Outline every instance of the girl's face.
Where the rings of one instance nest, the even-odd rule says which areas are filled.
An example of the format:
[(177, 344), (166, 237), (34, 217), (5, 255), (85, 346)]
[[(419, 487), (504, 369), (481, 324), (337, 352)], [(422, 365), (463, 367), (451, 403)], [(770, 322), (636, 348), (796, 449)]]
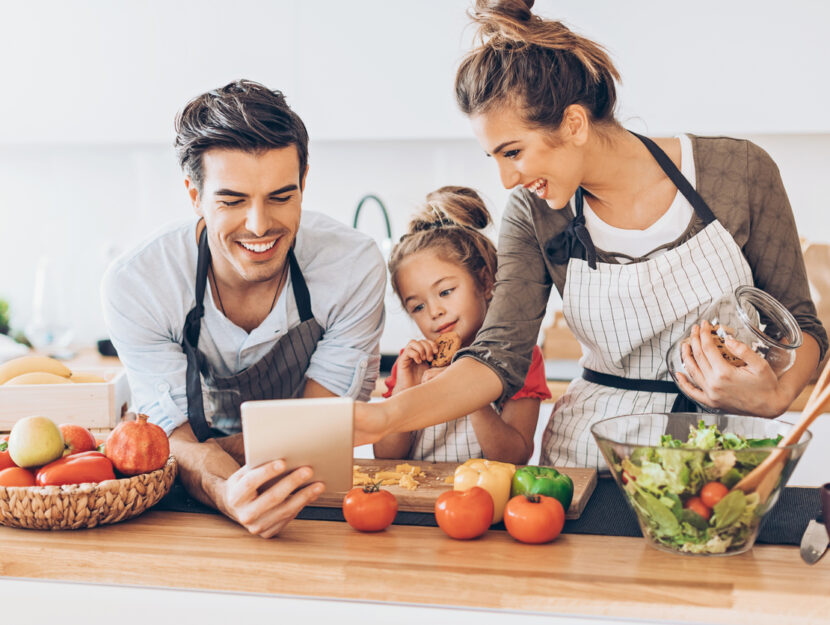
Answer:
[(581, 183), (584, 164), (584, 149), (585, 129), (579, 125), (585, 120), (566, 115), (559, 129), (551, 134), (527, 126), (514, 108), (502, 107), (489, 112), (470, 116), (473, 132), (488, 156), (492, 156), (498, 165), (502, 183), (505, 188), (511, 189), (520, 185), (529, 189), (555, 209), (563, 208)]
[(433, 340), (440, 334), (454, 330), (459, 335), (464, 346), (471, 344), (484, 319), (487, 309), (487, 297), (480, 291), (474, 278), (464, 267), (442, 259), (433, 250), (425, 250), (413, 254), (404, 259), (399, 266), (397, 278), (398, 288), (404, 307), (427, 339)]

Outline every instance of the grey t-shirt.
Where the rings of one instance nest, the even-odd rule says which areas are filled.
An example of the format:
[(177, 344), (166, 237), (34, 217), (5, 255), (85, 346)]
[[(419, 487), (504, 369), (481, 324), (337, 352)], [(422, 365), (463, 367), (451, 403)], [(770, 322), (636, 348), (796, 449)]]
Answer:
[[(696, 173), (696, 188), (717, 218), (739, 245), (751, 268), (755, 286), (775, 297), (792, 313), (802, 330), (817, 339), (823, 358), (828, 346), (827, 334), (816, 315), (815, 307), (810, 297), (808, 282), (793, 214), (776, 164), (763, 149), (748, 141), (722, 137), (691, 137)], [(524, 383), (552, 287), (563, 294), (568, 264), (553, 264), (545, 252), (546, 242), (563, 231), (574, 216), (572, 204), (555, 211), (528, 190), (522, 188), (513, 192), (506, 208), (500, 229), (497, 279), (492, 300), (483, 325), (471, 346), (459, 351), (456, 357), (472, 357), (493, 369), (503, 383), (502, 401), (512, 396)], [(696, 216), (682, 235), (666, 247), (671, 248), (682, 244), (702, 230), (704, 223)], [(597, 249), (597, 262), (618, 263), (616, 255)]]

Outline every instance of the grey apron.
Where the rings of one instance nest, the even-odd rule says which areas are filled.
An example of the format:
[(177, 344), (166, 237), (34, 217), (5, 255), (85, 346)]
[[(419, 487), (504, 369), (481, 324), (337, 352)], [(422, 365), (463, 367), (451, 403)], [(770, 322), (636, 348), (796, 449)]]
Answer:
[[(204, 296), (211, 256), (205, 228), (200, 236), (195, 289), (195, 306), (187, 315), (184, 326), (182, 346), (187, 358), (186, 389), (188, 404), (188, 420), (197, 439), (201, 442), (210, 437), (233, 434), (241, 431), (240, 406), (242, 402), (252, 400), (279, 399), (297, 397), (304, 387), (305, 374), (312, 355), (323, 334), (323, 329), (313, 317), (308, 289), (292, 249), (288, 253), (287, 258), (291, 275), (292, 287), (301, 322), (281, 337), (270, 351), (254, 364), (236, 375), (225, 377), (216, 376), (209, 368), (206, 358), (197, 348), (204, 309)], [(202, 375), (208, 385), (226, 396), (213, 418), (213, 428), (208, 424), (205, 416), (202, 389)]]

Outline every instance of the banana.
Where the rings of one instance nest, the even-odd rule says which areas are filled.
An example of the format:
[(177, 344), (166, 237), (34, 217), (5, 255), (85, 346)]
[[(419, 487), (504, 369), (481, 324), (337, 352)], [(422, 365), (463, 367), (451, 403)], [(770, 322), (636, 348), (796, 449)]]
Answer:
[(41, 372), (48, 373), (68, 379), (72, 372), (64, 365), (55, 359), (43, 356), (24, 356), (12, 360), (0, 365), (0, 385), (23, 374)]
[(71, 382), (76, 383), (106, 383), (106, 380), (99, 376), (94, 374), (88, 373), (83, 373), (73, 372), (69, 378)]
[(14, 377), (3, 384), (6, 386), (44, 384), (73, 384), (68, 378), (59, 376), (48, 372), (30, 372)]

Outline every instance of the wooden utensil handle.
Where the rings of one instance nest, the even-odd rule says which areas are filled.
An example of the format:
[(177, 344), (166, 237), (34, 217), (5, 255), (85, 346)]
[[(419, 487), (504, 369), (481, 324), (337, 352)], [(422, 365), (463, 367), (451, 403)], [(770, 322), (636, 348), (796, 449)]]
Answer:
[(809, 400), (801, 419), (785, 437), (780, 441), (779, 446), (786, 446), (796, 443), (818, 415), (822, 413), (824, 407), (830, 400), (830, 385), (826, 385), (814, 400), (811, 394), (811, 402)]

